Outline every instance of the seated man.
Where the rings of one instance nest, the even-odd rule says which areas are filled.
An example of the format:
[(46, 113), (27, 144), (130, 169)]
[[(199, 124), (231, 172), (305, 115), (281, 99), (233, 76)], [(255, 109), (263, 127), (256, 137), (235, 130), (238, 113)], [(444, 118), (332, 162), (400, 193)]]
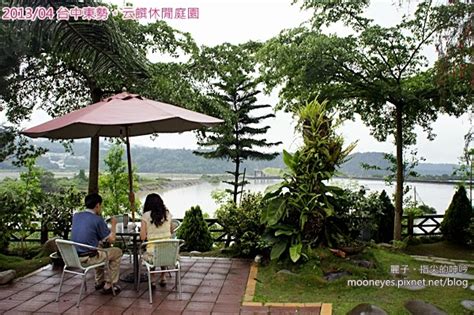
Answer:
[[(96, 247), (100, 246), (98, 242), (107, 241), (112, 244), (116, 238), (116, 228), (117, 220), (113, 217), (111, 221), (112, 229), (110, 230), (102, 217), (100, 216), (102, 200), (101, 195), (96, 194), (90, 194), (85, 197), (85, 203), (86, 211), (75, 213), (72, 220), (71, 239), (72, 241), (85, 244)], [(96, 268), (95, 286), (96, 290), (102, 289), (102, 293), (107, 294), (111, 294), (113, 285), (116, 294), (120, 292), (120, 288), (117, 284), (119, 279), (120, 263), (122, 255), (121, 249), (115, 247), (105, 248), (108, 253), (110, 273), (104, 279), (104, 268)], [(95, 252), (85, 248), (76, 247), (79, 256), (81, 261), (84, 265), (93, 265), (105, 261), (106, 257), (105, 252), (101, 251)]]

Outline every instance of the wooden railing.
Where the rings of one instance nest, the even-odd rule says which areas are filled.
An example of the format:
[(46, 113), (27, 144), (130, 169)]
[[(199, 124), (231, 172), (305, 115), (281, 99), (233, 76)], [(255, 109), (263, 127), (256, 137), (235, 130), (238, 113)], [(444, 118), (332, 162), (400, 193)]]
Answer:
[(407, 222), (402, 224), (402, 231), (404, 231), (403, 235), (412, 237), (415, 236), (435, 236), (442, 235), (440, 228), (444, 215), (424, 215), (415, 217), (411, 216), (403, 216), (402, 222)]
[[(47, 240), (48, 231), (40, 228), (30, 229), (26, 231), (17, 231), (17, 233), (13, 233), (10, 239), (10, 242), (38, 242), (45, 243)], [(213, 238), (214, 243), (225, 243), (226, 247), (231, 242), (231, 236), (226, 233), (223, 225), (216, 219), (204, 219), (207, 224)], [(63, 231), (63, 235), (60, 236), (67, 239), (71, 231)], [(175, 219), (182, 223), (183, 219)], [(40, 236), (35, 236), (35, 234)]]
[[(437, 236), (442, 235), (440, 228), (443, 217), (443, 215), (426, 215), (417, 217), (407, 216), (403, 216), (402, 225), (403, 236)], [(13, 234), (10, 240), (12, 242), (39, 242), (44, 243), (47, 239), (48, 231), (43, 230), (40, 228), (35, 229), (31, 229), (27, 231), (21, 231), (21, 237), (19, 232)], [(212, 235), (214, 243), (225, 243), (225, 247), (229, 245), (232, 239), (232, 236), (227, 234), (223, 225), (216, 219), (208, 219), (205, 220)], [(61, 237), (67, 238), (71, 231), (64, 231)], [(40, 237), (30, 237), (37, 232), (42, 236)], [(182, 223), (183, 219), (176, 219)]]

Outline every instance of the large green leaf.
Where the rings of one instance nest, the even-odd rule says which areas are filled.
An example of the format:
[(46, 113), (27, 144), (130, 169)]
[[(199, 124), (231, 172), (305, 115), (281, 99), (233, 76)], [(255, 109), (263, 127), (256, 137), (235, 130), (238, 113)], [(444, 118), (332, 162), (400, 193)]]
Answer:
[(297, 244), (296, 244), (290, 247), (289, 251), (290, 253), (290, 257), (293, 262), (297, 262), (300, 258), (301, 257), (302, 245), (301, 243)]
[(294, 166), (295, 166), (293, 159), (293, 155), (292, 155), (288, 152), (285, 150), (283, 150), (283, 155), (282, 157), (285, 164), (290, 170), (294, 170)]
[(272, 248), (270, 258), (271, 256), (271, 260), (275, 260), (279, 258), (283, 253), (286, 250), (288, 242), (287, 240), (280, 240), (279, 242), (275, 244)]
[(266, 220), (267, 224), (270, 226), (277, 224), (284, 214), (286, 209), (286, 205), (285, 200), (283, 197), (278, 197), (271, 200), (268, 205), (268, 212), (265, 214), (267, 215)]

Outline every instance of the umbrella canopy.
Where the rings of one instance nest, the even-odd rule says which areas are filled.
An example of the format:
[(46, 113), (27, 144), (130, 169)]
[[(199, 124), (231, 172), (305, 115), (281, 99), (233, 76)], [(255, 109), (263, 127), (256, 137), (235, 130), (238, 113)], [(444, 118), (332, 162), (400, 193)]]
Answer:
[(76, 139), (96, 136), (111, 137), (124, 137), (128, 128), (128, 136), (137, 136), (158, 133), (184, 132), (204, 127), (210, 127), (223, 122), (222, 120), (176, 106), (147, 99), (138, 95), (123, 92), (99, 102), (23, 131), (22, 133), (33, 138), (44, 137), (52, 139)]
[(99, 137), (126, 137), (130, 200), (133, 219), (135, 215), (134, 202), (129, 136), (138, 136), (156, 133), (167, 133), (188, 131), (204, 127), (211, 127), (223, 122), (223, 120), (172, 105), (147, 99), (136, 94), (131, 94), (127, 92), (123, 92), (86, 107), (67, 114), (23, 131), (22, 133), (33, 138), (43, 137), (53, 139), (77, 139), (91, 137), (91, 157), (90, 178), (97, 179), (98, 169), (98, 154), (92, 154), (93, 141)]

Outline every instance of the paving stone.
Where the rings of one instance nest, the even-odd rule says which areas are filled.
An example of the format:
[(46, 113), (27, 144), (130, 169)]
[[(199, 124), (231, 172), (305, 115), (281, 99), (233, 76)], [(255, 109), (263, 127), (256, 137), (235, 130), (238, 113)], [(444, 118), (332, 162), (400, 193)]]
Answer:
[(191, 301), (196, 302), (216, 302), (218, 295), (218, 293), (205, 294), (201, 294), (197, 292), (192, 296)]
[(375, 305), (364, 303), (365, 304), (360, 304), (356, 306), (351, 310), (346, 314), (348, 315), (388, 315), (384, 310), (379, 307)]
[(408, 285), (406, 286), (400, 286), (400, 288), (406, 289), (410, 291), (417, 291), (422, 290), (426, 288), (424, 285)]
[(113, 315), (120, 314), (125, 311), (125, 308), (110, 306), (102, 306), (100, 307), (91, 314), (96, 315)]
[(48, 303), (46, 302), (42, 302), (38, 301), (38, 302), (29, 301), (25, 301), (23, 302), (13, 309), (10, 311), (21, 311), (34, 312), (38, 310)]
[(470, 311), (474, 312), (474, 300), (463, 300), (462, 302), (461, 300), (461, 305), (466, 309), (469, 311)]
[(176, 312), (180, 312), (183, 311), (188, 303), (188, 301), (167, 301), (165, 300), (159, 305), (155, 312), (158, 311), (165, 311), (163, 310), (172, 311)]
[(126, 309), (127, 308), (136, 300), (134, 298), (130, 298), (120, 297), (121, 298), (112, 297), (108, 302), (104, 304), (105, 306), (118, 307)]
[(433, 263), (437, 264), (446, 265), (456, 265), (458, 264), (452, 261), (446, 260), (433, 260)]
[(299, 275), (290, 271), (286, 269), (281, 269), (283, 270), (279, 270), (277, 273), (277, 274), (281, 274), (293, 276), (299, 276)]
[(424, 262), (433, 262), (431, 263), (435, 262), (431, 259), (427, 257), (412, 257), (414, 260)]
[(70, 302), (52, 302), (47, 304), (37, 311), (37, 312), (42, 313), (40, 312), (49, 313), (62, 313), (66, 311), (72, 307), (74, 305), (76, 305), (76, 302), (68, 301)]
[[(250, 260), (241, 260), (194, 258), (183, 261), (182, 276), (182, 301), (174, 287), (174, 277), (169, 280), (169, 285), (164, 288), (159, 287), (152, 293), (153, 304), (148, 303), (149, 295), (146, 283), (142, 283), (138, 293), (133, 284), (121, 283), (122, 291), (118, 296), (103, 295), (93, 289), (94, 283), (94, 276), (92, 272), (87, 278), (87, 286), (89, 291), (84, 292), (79, 308), (75, 308), (82, 279), (74, 276), (66, 275), (59, 302), (54, 302), (59, 286), (61, 269), (45, 269), (12, 284), (0, 287), (0, 313), (18, 314), (35, 312), (39, 314), (57, 313), (70, 314), (158, 314), (162, 315), (171, 314), (224, 314), (238, 314), (249, 274)], [(269, 308), (264, 308), (256, 311), (257, 315), (262, 311), (267, 314)], [(121, 268), (121, 273), (131, 272), (131, 268)], [(129, 261), (124, 259), (124, 266), (130, 266)]]
[(405, 308), (413, 315), (446, 315), (448, 314), (439, 309), (435, 306), (433, 305), (420, 300), (411, 300), (405, 303)]
[(122, 315), (149, 315), (153, 313), (154, 309), (142, 308), (136, 307), (135, 307), (127, 309), (124, 313), (123, 311)]
[(74, 303), (66, 312), (65, 312), (62, 314), (69, 315), (89, 315), (99, 308), (99, 306), (93, 305), (85, 305), (81, 303), (78, 308)]
[(216, 303), (213, 308), (212, 311), (213, 314), (218, 312), (221, 313), (229, 313), (238, 314), (240, 311), (240, 303)]
[(1, 300), (0, 303), (0, 312), (3, 312), (14, 308), (19, 305), (18, 301), (12, 300)]
[(445, 277), (452, 278), (466, 280), (474, 280), (474, 275), (466, 273), (429, 273), (429, 272), (425, 274), (436, 277), (440, 277), (447, 278)]

